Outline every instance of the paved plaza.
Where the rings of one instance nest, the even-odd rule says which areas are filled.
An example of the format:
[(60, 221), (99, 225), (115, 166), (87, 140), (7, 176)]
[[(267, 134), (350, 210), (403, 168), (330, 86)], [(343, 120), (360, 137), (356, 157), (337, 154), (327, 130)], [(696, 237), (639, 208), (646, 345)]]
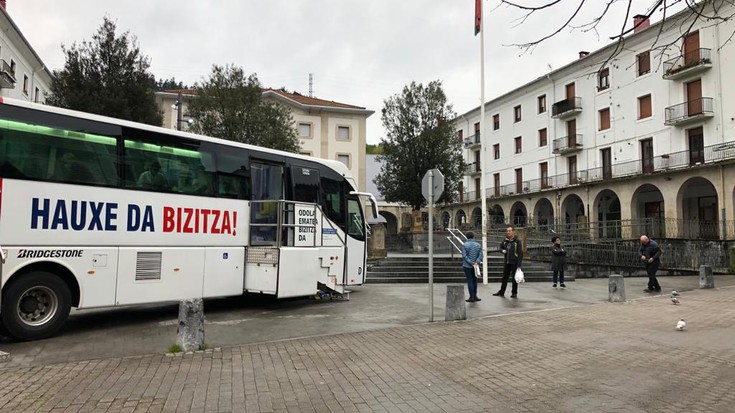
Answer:
[[(152, 320), (134, 321), (120, 327), (103, 325), (94, 329), (77, 320), (58, 337), (34, 343), (0, 343), (0, 350), (10, 351), (13, 360), (0, 366), (0, 412), (515, 412), (729, 412), (735, 410), (735, 345), (735, 276), (715, 276), (716, 289), (698, 290), (698, 277), (661, 277), (662, 287), (680, 289), (681, 305), (673, 305), (667, 295), (644, 295), (645, 278), (625, 278), (629, 302), (607, 303), (607, 279), (579, 280), (562, 291), (540, 283), (522, 285), (518, 300), (489, 296), (497, 285), (480, 286), (481, 303), (468, 305), (468, 321), (427, 323), (426, 286), (364, 286), (346, 303), (285, 303), (286, 311), (270, 307), (239, 310), (259, 312), (268, 320), (268, 325), (250, 323), (235, 309), (208, 315), (207, 339), (215, 348), (197, 354), (165, 355), (165, 348), (148, 352), (150, 337), (137, 339), (142, 349), (134, 356), (136, 337), (127, 331), (138, 327), (144, 332), (169, 331), (170, 308), (149, 310)], [(435, 320), (443, 320), (443, 299), (437, 288)], [(248, 330), (257, 325), (262, 334), (226, 334), (217, 330)], [(336, 325), (361, 317), (365, 318), (356, 331)], [(313, 334), (318, 321), (337, 330)], [(89, 339), (87, 358), (78, 351), (81, 338)], [(683, 317), (688, 321), (686, 331), (675, 331), (676, 321)], [(315, 316), (313, 308), (345, 317)], [(117, 356), (104, 356), (100, 342)], [(233, 322), (225, 323), (223, 314), (231, 314)], [(283, 331), (277, 338), (269, 329)], [(242, 340), (242, 344), (231, 344), (226, 340)], [(160, 343), (174, 342), (175, 336)]]

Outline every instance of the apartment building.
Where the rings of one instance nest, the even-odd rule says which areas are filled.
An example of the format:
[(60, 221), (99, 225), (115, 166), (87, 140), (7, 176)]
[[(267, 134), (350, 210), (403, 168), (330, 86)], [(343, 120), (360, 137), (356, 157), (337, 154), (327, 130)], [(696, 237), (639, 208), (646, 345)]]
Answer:
[[(440, 214), (444, 225), (481, 228), (481, 199), (487, 202), (488, 226), (511, 224), (533, 228), (584, 228), (591, 237), (613, 237), (632, 238), (642, 233), (677, 238), (733, 239), (735, 235), (735, 85), (731, 80), (735, 69), (735, 44), (731, 41), (735, 28), (734, 21), (699, 21), (692, 27), (682, 23), (690, 11), (685, 11), (652, 25), (644, 16), (636, 16), (636, 30), (626, 38), (622, 49), (614, 43), (592, 53), (582, 52), (570, 64), (548, 73), (540, 72), (537, 79), (485, 103), (485, 129), (481, 132), (479, 106), (455, 119), (458, 138), (464, 141), (467, 169), (459, 202), (444, 208)], [(724, 16), (734, 13), (735, 8), (726, 2), (718, 2)], [(480, 177), (485, 173), (486, 188), (481, 188)]]
[(8, 13), (5, 0), (0, 0), (0, 96), (39, 103), (43, 103), (50, 89), (52, 74), (32, 47)]
[[(309, 156), (340, 161), (347, 166), (358, 184), (360, 191), (366, 191), (366, 119), (375, 112), (362, 107), (321, 99), (279, 89), (263, 89), (262, 99), (279, 103), (290, 109), (301, 148), (301, 153)], [(186, 116), (186, 102), (196, 96), (192, 90), (171, 90), (156, 93), (156, 98), (164, 116), (163, 126), (172, 129), (188, 130), (189, 120)]]

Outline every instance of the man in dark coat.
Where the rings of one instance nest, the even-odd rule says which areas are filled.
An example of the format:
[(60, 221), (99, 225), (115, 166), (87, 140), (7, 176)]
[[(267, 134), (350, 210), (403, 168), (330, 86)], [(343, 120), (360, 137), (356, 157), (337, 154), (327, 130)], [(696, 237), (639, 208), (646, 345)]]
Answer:
[(523, 250), (522, 243), (518, 238), (515, 233), (514, 227), (510, 226), (506, 230), (506, 238), (501, 244), (500, 249), (504, 256), (504, 269), (500, 291), (492, 295), (495, 296), (504, 296), (509, 278), (512, 278), (512, 285), (511, 298), (517, 298), (518, 284), (515, 279), (515, 272), (521, 265), (523, 257)]
[(552, 238), (553, 245), (552, 248), (552, 263), (551, 268), (553, 272), (553, 288), (557, 288), (557, 279), (560, 283), (560, 288), (566, 288), (564, 281), (564, 275), (566, 264), (566, 251), (561, 244), (561, 240), (557, 235)]
[(640, 236), (640, 244), (639, 253), (640, 261), (644, 262), (649, 279), (648, 284), (648, 288), (643, 291), (649, 293), (654, 292), (660, 292), (661, 288), (656, 278), (656, 274), (660, 265), (660, 257), (662, 252), (657, 243), (649, 238), (645, 235)]

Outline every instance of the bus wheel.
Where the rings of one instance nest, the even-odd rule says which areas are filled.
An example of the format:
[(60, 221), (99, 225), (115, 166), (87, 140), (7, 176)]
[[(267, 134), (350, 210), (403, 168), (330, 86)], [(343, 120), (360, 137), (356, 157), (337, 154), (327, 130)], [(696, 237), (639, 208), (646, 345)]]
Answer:
[(43, 271), (36, 271), (21, 276), (10, 283), (3, 292), (1, 314), (3, 324), (10, 336), (20, 340), (35, 340), (49, 337), (59, 331), (67, 319), (70, 310), (71, 294), (67, 285), (63, 280), (51, 273)]

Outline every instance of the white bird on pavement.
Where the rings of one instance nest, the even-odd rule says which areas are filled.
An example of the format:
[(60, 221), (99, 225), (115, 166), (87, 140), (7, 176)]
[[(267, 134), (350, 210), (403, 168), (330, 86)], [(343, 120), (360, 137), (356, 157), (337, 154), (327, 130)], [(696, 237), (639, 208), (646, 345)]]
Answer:
[(671, 296), (674, 297), (678, 297), (680, 295), (675, 289), (671, 291)]
[(678, 331), (682, 331), (685, 329), (686, 325), (686, 323), (684, 319), (682, 317), (677, 323), (676, 328)]
[(671, 296), (671, 300), (674, 305), (680, 304), (679, 303), (679, 299), (675, 296)]

